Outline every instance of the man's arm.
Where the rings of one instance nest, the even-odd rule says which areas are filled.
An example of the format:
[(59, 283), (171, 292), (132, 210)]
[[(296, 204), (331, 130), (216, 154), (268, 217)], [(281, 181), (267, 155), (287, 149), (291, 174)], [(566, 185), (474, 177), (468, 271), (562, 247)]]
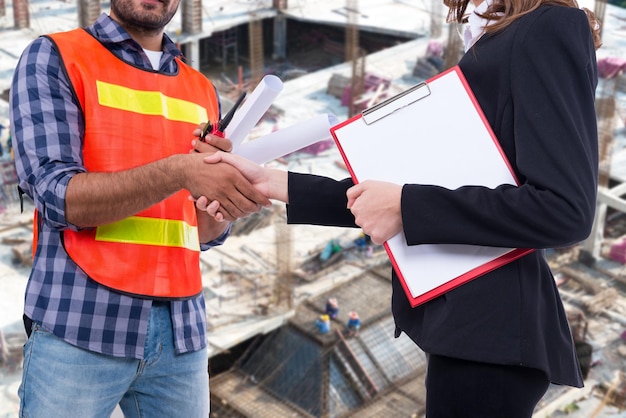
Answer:
[(136, 213), (160, 201), (178, 190), (187, 189), (194, 196), (206, 195), (224, 202), (227, 219), (233, 219), (258, 210), (258, 205), (269, 204), (268, 200), (254, 189), (235, 169), (225, 164), (216, 170), (207, 170), (200, 154), (176, 155), (139, 167), (115, 173), (86, 173), (82, 159), (81, 151), (84, 123), (79, 105), (73, 100), (69, 82), (62, 70), (58, 55), (47, 38), (40, 38), (26, 49), (18, 64), (11, 89), (11, 117), (14, 130), (17, 169), (20, 176), (20, 185), (33, 199), (45, 222), (56, 228), (86, 227), (119, 220)]
[(171, 156), (146, 165), (123, 171), (112, 173), (77, 173), (69, 182), (66, 195), (66, 218), (71, 224), (81, 227), (94, 226), (119, 220), (137, 213), (159, 202), (182, 189), (188, 190), (192, 196), (204, 196), (220, 201), (225, 212), (225, 219), (232, 220), (257, 212), (261, 205), (269, 205), (269, 200), (259, 192), (234, 168), (227, 164), (209, 165), (204, 163), (203, 158), (208, 154), (183, 154)]

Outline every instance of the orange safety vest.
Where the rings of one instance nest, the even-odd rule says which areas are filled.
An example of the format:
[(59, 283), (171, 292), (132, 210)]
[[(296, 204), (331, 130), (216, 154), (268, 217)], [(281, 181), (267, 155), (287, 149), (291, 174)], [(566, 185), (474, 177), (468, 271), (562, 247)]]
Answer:
[[(123, 62), (82, 28), (49, 36), (57, 47), (77, 98), (82, 108), (85, 121), (85, 131), (82, 154), (87, 171), (100, 172), (115, 172), (143, 165), (174, 154), (189, 153), (191, 133), (200, 123), (210, 120), (215, 122), (219, 115), (218, 101), (213, 85), (205, 76), (177, 59), (179, 70), (174, 76), (138, 68)], [(78, 231), (64, 230), (63, 241), (68, 255), (90, 278), (107, 287), (132, 295), (160, 299), (184, 299), (198, 295), (202, 289), (199, 260), (200, 250), (195, 204), (189, 200), (187, 191), (181, 190), (163, 201), (135, 215), (114, 223)]]

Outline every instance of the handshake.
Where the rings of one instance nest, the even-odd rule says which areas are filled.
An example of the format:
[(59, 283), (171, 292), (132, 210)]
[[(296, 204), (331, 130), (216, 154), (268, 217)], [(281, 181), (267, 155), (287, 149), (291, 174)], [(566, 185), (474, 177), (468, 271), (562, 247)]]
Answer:
[[(204, 195), (197, 195), (191, 191), (196, 207), (200, 211), (205, 212), (217, 222), (230, 221), (249, 215), (271, 205), (270, 200), (276, 200), (289, 204), (288, 171), (265, 167), (236, 154), (230, 153), (232, 145), (228, 139), (214, 136), (207, 136), (204, 141), (197, 140), (193, 141), (193, 152), (202, 154), (203, 162), (208, 165), (229, 166), (237, 171), (248, 184), (229, 189), (234, 192), (217, 198)], [(379, 181), (367, 180), (347, 189), (345, 194), (336, 197), (347, 201), (346, 206), (352, 213), (355, 219), (355, 224), (362, 228), (365, 233), (371, 237), (374, 243), (381, 244), (402, 230), (402, 222), (400, 206), (402, 185)], [(195, 137), (201, 135), (201, 128), (194, 132)]]

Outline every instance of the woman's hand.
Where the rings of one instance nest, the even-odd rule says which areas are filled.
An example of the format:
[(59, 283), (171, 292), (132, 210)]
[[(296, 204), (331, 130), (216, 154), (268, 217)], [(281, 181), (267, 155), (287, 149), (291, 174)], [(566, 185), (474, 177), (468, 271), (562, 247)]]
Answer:
[(366, 234), (370, 236), (375, 244), (381, 244), (402, 231), (401, 199), (402, 191), (402, 186), (397, 184), (379, 181), (367, 180), (350, 188), (347, 192), (348, 206), (355, 218), (355, 223), (361, 227)]

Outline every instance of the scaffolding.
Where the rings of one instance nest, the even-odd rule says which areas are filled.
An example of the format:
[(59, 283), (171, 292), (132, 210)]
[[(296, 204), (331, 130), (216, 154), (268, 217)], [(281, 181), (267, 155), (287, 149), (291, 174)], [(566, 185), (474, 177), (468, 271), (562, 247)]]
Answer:
[(228, 63), (232, 61), (235, 65), (239, 65), (238, 36), (237, 28), (231, 28), (212, 34), (206, 41), (207, 49), (206, 57), (210, 57), (216, 61), (221, 62), (223, 71), (227, 67)]

